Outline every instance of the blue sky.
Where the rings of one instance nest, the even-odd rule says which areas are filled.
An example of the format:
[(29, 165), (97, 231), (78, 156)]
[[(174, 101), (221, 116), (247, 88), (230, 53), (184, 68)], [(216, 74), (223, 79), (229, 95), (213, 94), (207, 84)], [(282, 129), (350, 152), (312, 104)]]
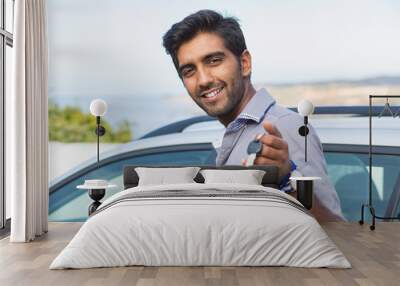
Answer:
[(280, 83), (337, 79), (357, 79), (382, 75), (400, 75), (400, 1), (358, 0), (250, 1), (174, 1), (84, 0), (48, 0), (50, 67), (49, 90), (50, 96), (91, 94), (120, 95), (124, 94), (157, 95), (169, 95), (186, 93), (169, 58), (162, 47), (161, 37), (171, 25), (189, 14), (201, 9), (213, 9), (229, 16), (234, 16), (239, 19), (246, 38), (247, 45), (253, 57), (253, 83)]

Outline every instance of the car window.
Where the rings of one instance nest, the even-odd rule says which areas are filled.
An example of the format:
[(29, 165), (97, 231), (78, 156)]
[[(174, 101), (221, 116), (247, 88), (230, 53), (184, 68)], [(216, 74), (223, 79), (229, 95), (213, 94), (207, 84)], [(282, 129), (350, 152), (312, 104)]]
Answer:
[[(92, 202), (85, 190), (77, 190), (76, 186), (82, 184), (85, 179), (106, 179), (119, 187), (107, 190), (105, 198), (123, 190), (122, 170), (124, 165), (189, 165), (214, 164), (216, 154), (214, 149), (200, 150), (163, 152), (134, 156), (130, 158), (117, 161), (87, 173), (65, 185), (50, 194), (49, 205), (49, 221), (84, 221), (87, 217), (87, 208)], [(361, 204), (368, 202), (368, 154), (325, 152), (329, 176), (337, 191), (344, 216), (350, 221), (358, 221), (360, 217)], [(373, 180), (372, 199), (377, 215), (383, 216), (389, 211), (387, 206), (398, 207), (396, 214), (400, 213), (399, 203), (389, 204), (390, 199), (397, 196), (392, 196), (399, 175), (400, 157), (389, 155), (373, 155)]]
[(150, 154), (133, 156), (130, 158), (117, 161), (101, 167), (100, 168), (89, 172), (74, 180), (51, 193), (49, 199), (49, 221), (83, 221), (87, 219), (88, 207), (92, 202), (88, 195), (86, 190), (75, 189), (77, 185), (83, 184), (85, 179), (105, 179), (119, 187), (108, 190), (104, 199), (114, 194), (123, 190), (123, 177), (122, 179), (123, 166), (128, 165), (167, 165), (169, 166), (178, 165), (182, 166), (187, 165), (211, 165), (215, 164), (215, 159), (216, 154), (214, 149), (200, 150), (160, 152)]
[[(369, 159), (367, 154), (329, 152), (325, 152), (325, 156), (327, 163), (329, 177), (331, 178), (340, 199), (343, 215), (350, 221), (358, 221), (361, 217), (361, 205), (368, 202)], [(385, 216), (390, 210), (387, 209), (394, 190), (399, 173), (400, 157), (393, 155), (373, 155), (372, 166), (372, 203), (378, 216)], [(369, 213), (368, 209), (365, 214)]]

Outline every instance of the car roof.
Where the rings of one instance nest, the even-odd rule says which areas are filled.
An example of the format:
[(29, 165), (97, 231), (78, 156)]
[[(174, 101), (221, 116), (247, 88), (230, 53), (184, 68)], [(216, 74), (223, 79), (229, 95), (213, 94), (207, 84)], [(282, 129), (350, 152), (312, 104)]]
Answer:
[[(366, 117), (370, 114), (374, 117), (379, 117), (384, 109), (384, 106), (320, 106), (316, 106), (312, 116), (326, 116), (330, 117), (334, 116), (343, 117)], [(139, 138), (140, 139), (152, 137), (174, 133), (179, 133), (184, 131), (189, 127), (193, 126), (197, 126), (196, 123), (199, 123), (212, 121), (216, 121), (217, 118), (206, 115), (196, 116), (168, 124), (159, 128), (155, 129)], [(400, 106), (392, 106), (391, 109), (396, 110), (397, 115), (400, 111)], [(297, 112), (297, 108), (293, 107), (287, 107), (292, 111)], [(208, 124), (202, 124), (198, 125), (207, 128)], [(386, 112), (383, 116), (389, 117), (391, 115)]]
[[(369, 145), (369, 117), (354, 117), (324, 116), (317, 116), (308, 120), (316, 130), (322, 143), (337, 144)], [(372, 145), (381, 146), (400, 146), (400, 118), (384, 117), (380, 118), (375, 118), (371, 121)]]
[[(339, 116), (317, 115), (315, 116), (310, 116), (309, 123), (315, 128), (320, 139), (321, 143), (332, 144), (369, 145), (369, 117), (361, 116)], [(386, 146), (400, 146), (400, 118), (384, 117), (379, 118), (374, 118), (372, 121), (372, 131), (373, 145)], [(224, 130), (224, 127), (218, 120), (196, 123), (184, 129), (182, 133), (191, 134), (190, 137), (198, 133)], [(210, 138), (214, 135), (210, 134)]]

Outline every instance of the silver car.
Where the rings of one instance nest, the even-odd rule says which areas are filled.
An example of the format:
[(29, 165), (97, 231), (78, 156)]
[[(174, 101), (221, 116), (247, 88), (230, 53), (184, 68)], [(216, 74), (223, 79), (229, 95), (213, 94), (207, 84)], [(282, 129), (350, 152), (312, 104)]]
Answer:
[[(153, 131), (139, 139), (123, 145), (112, 151), (103, 154), (99, 169), (94, 158), (80, 165), (71, 171), (50, 183), (49, 220), (54, 221), (84, 221), (87, 217), (87, 207), (92, 203), (86, 192), (76, 190), (76, 186), (80, 184), (86, 179), (106, 179), (117, 185), (118, 188), (107, 190), (106, 197), (123, 190), (122, 173), (123, 165), (166, 165), (170, 166), (201, 165), (214, 165), (216, 156), (215, 146), (220, 144), (225, 130), (223, 125), (213, 118), (206, 116), (200, 116), (175, 123)], [(359, 221), (361, 205), (368, 201), (369, 127), (366, 107), (319, 107), (310, 119), (310, 123), (315, 127), (322, 143), (328, 168), (328, 173), (339, 195), (344, 216), (350, 221)], [(393, 217), (400, 217), (400, 148), (399, 144), (400, 119), (389, 117), (373, 118), (372, 131), (373, 144), (372, 201), (378, 216)]]

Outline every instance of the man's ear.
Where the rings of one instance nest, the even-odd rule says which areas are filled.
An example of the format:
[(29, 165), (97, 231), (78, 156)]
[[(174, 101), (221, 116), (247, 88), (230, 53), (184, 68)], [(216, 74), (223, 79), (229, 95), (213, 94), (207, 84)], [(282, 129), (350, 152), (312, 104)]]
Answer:
[(252, 68), (252, 65), (251, 56), (248, 50), (246, 50), (248, 49), (244, 50), (240, 58), (241, 60), (241, 64), (242, 74), (245, 78), (246, 77), (250, 76)]

